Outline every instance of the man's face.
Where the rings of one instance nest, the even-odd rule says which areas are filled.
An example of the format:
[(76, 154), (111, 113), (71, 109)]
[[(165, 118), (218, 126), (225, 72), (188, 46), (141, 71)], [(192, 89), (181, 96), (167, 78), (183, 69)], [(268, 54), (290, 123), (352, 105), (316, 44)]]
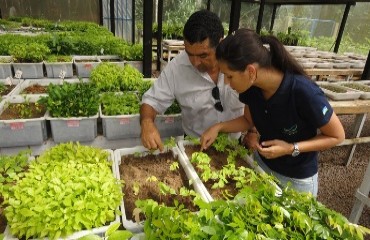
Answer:
[(189, 59), (193, 66), (198, 69), (198, 71), (202, 72), (206, 72), (210, 70), (216, 65), (217, 65), (217, 62), (215, 54), (215, 49), (210, 47), (209, 39), (208, 38), (201, 43), (197, 43), (191, 44), (187, 41), (186, 40), (184, 41), (185, 49), (189, 57)]

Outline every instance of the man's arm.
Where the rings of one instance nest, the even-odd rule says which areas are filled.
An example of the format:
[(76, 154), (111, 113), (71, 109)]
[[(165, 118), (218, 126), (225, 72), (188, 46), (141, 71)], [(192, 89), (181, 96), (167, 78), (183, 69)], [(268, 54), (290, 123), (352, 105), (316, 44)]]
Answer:
[(163, 151), (163, 144), (161, 140), (160, 134), (154, 122), (157, 114), (156, 110), (151, 106), (149, 104), (143, 103), (140, 108), (140, 115), (141, 135), (141, 139), (143, 146), (149, 149), (160, 149), (160, 151)]

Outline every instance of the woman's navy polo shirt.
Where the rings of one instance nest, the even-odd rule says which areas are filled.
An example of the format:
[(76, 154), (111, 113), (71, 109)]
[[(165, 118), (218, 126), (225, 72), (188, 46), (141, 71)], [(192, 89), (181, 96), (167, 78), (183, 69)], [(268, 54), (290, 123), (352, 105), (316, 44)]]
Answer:
[[(249, 107), (253, 121), (260, 135), (260, 142), (275, 139), (283, 140), (289, 143), (298, 142), (312, 138), (317, 135), (317, 129), (328, 123), (332, 115), (333, 110), (323, 92), (313, 81), (302, 75), (295, 75), (291, 73), (285, 73), (284, 77), (281, 84), (275, 94), (268, 100), (264, 99), (261, 89), (256, 87), (252, 87), (239, 95), (239, 99)], [(318, 169), (318, 156), (317, 152), (305, 152), (296, 157), (288, 155), (273, 159), (267, 159), (261, 156), (262, 159), (269, 168), (283, 175), (294, 178), (300, 179), (310, 177), (317, 173)]]

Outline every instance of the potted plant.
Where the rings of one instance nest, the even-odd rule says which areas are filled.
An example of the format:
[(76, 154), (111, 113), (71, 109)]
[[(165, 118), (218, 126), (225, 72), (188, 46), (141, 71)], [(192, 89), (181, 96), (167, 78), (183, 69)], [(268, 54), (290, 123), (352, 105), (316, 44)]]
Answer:
[(65, 78), (69, 78), (73, 76), (73, 65), (72, 56), (60, 55), (51, 55), (47, 56), (44, 62), (46, 69), (47, 77), (50, 78), (60, 78), (64, 79)]
[(288, 31), (287, 33), (281, 32), (277, 33), (277, 37), (284, 45), (293, 46), (297, 46), (299, 41), (300, 35), (298, 32), (294, 32), (292, 31), (292, 27), (288, 27)]
[(90, 83), (84, 83), (81, 78), (78, 83), (71, 83), (65, 82), (61, 85), (57, 85), (51, 84), (48, 86), (47, 97), (43, 97), (39, 100), (47, 107), (46, 119), (50, 120), (52, 136), (55, 142), (80, 141), (93, 141), (97, 135), (97, 123), (99, 104), (99, 96), (96, 87)]
[(134, 44), (130, 45), (127, 45), (123, 46), (121, 51), (120, 56), (121, 57), (127, 62), (125, 63), (134, 67), (141, 73), (143, 73), (143, 48), (142, 44)]
[(43, 61), (50, 52), (50, 49), (45, 45), (41, 43), (34, 42), (32, 43), (21, 43), (10, 46), (9, 52), (13, 57), (13, 65), (16, 78), (44, 78), (43, 65)]
[(10, 96), (13, 95), (14, 91), (20, 86), (23, 81), (24, 80), (18, 79), (14, 79), (10, 77), (5, 78), (7, 79), (0, 79), (0, 94), (1, 98), (5, 98)]
[(100, 92), (105, 91), (115, 92), (119, 92), (120, 90), (120, 82), (123, 77), (123, 75), (124, 67), (108, 62), (103, 62), (98, 66), (94, 69), (92, 70), (90, 78), (91, 82), (95, 85)]
[(2, 136), (0, 139), (0, 147), (13, 147), (17, 146), (40, 145), (47, 139), (47, 133), (45, 115), (46, 110), (44, 106), (38, 103), (38, 97), (29, 97), (25, 98), (21, 96), (12, 96), (14, 97), (8, 98), (0, 103), (0, 135)]
[(101, 96), (100, 117), (102, 118), (103, 134), (108, 140), (120, 139), (129, 138), (140, 138), (140, 122), (139, 117), (140, 103), (138, 98), (136, 94), (132, 92), (120, 93), (114, 93), (110, 92), (108, 93), (103, 93)]

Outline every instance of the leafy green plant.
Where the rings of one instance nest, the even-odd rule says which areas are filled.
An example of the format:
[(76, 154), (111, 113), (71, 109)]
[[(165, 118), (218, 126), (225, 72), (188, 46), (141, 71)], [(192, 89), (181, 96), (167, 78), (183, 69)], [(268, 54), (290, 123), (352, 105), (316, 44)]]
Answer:
[(101, 63), (95, 68), (91, 71), (90, 78), (91, 82), (96, 85), (97, 89), (100, 91), (120, 91), (120, 82), (123, 77), (124, 73), (124, 68), (121, 67), (116, 64), (115, 64), (108, 62), (105, 62)]
[(108, 116), (121, 115), (128, 115), (139, 114), (140, 107), (140, 103), (138, 98), (135, 93), (129, 92), (127, 92), (122, 94), (110, 93), (112, 92), (108, 93), (103, 93), (101, 96), (102, 110), (103, 114)]
[(34, 161), (29, 164), (29, 171), (13, 188), (14, 193), (4, 199), (7, 206), (4, 212), (7, 219), (11, 234), (21, 238), (42, 238), (47, 237), (53, 239), (67, 236), (77, 231), (103, 226), (115, 220), (117, 214), (121, 214), (118, 209), (123, 197), (121, 189), (122, 185), (114, 176), (112, 172), (112, 161), (108, 161), (109, 152), (88, 146), (84, 146), (74, 143), (64, 143), (51, 148), (43, 153)]
[(137, 91), (140, 87), (142, 85), (143, 79), (143, 74), (141, 73), (135, 68), (130, 65), (126, 64), (124, 67), (124, 69), (122, 77), (120, 80), (120, 87), (122, 91)]
[(143, 53), (143, 45), (141, 44), (136, 44), (128, 45), (129, 44), (125, 45), (121, 48), (121, 52), (119, 54), (120, 57), (127, 61), (142, 61), (144, 56)]
[(9, 53), (13, 56), (14, 60), (14, 62), (31, 63), (37, 63), (43, 61), (50, 52), (50, 50), (45, 44), (41, 43), (34, 42), (32, 43), (24, 43), (12, 45), (9, 50)]
[(89, 83), (83, 83), (80, 78), (80, 82), (76, 83), (71, 83), (65, 82), (61, 85), (50, 84), (47, 91), (49, 96), (43, 97), (38, 102), (46, 106), (52, 117), (83, 117), (92, 116), (97, 114), (99, 106), (99, 97), (98, 92), (96, 88), (93, 84)]
[(0, 93), (2, 96), (3, 92), (5, 92), (7, 88), (4, 83), (0, 82)]
[(45, 60), (47, 62), (72, 62), (72, 56), (62, 55), (48, 55)]
[(181, 109), (179, 103), (178, 104), (177, 100), (175, 100), (170, 107), (166, 110), (164, 114), (166, 115), (173, 114), (177, 114), (181, 113)]

